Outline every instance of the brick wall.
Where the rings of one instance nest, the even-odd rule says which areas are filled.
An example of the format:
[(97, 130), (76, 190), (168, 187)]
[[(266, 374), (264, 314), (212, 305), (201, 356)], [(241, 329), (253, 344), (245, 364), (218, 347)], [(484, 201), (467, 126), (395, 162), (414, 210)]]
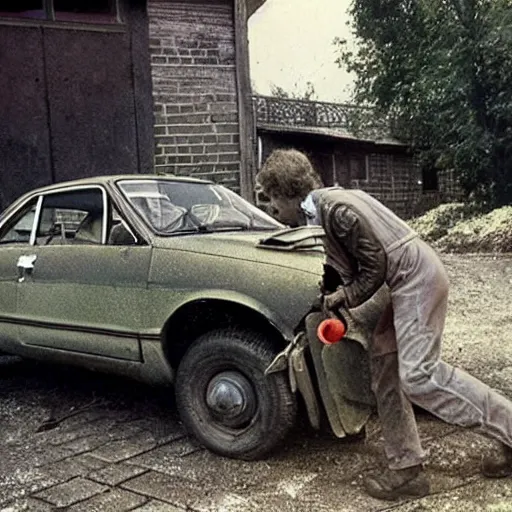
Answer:
[(370, 193), (401, 216), (407, 217), (414, 213), (416, 205), (421, 195), (420, 172), (413, 158), (407, 155), (383, 153), (369, 153), (368, 158), (368, 180), (364, 182), (353, 181), (350, 185), (354, 188), (360, 188)]
[(352, 180), (350, 186), (354, 188), (361, 188), (373, 195), (404, 218), (420, 215), (426, 211), (443, 203), (463, 200), (462, 190), (452, 170), (438, 171), (438, 190), (424, 191), (421, 181), (421, 172), (419, 167), (412, 156), (381, 153), (368, 154), (368, 181), (362, 181)]
[(155, 166), (157, 171), (215, 180), (239, 192), (240, 184), (240, 149), (235, 57), (235, 40), (233, 2), (228, 0), (206, 0), (202, 2), (186, 2), (149, 0), (148, 7), (155, 124)]
[(453, 170), (443, 170), (437, 172), (437, 189), (423, 191), (414, 208), (413, 215), (417, 216), (422, 214), (428, 210), (436, 207), (443, 203), (454, 202), (459, 202), (464, 200), (463, 192)]
[(447, 169), (438, 171), (438, 186), (439, 192), (443, 197), (445, 201), (461, 201), (463, 197), (463, 192), (458, 180), (453, 169)]

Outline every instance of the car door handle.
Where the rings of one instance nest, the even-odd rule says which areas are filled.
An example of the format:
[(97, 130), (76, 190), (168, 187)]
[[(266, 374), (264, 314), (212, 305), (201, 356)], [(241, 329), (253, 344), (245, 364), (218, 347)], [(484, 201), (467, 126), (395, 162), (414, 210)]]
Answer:
[(18, 282), (23, 282), (25, 278), (25, 275), (27, 272), (30, 273), (34, 270), (34, 264), (37, 258), (37, 255), (21, 255), (18, 260), (17, 265), (19, 277), (18, 278)]

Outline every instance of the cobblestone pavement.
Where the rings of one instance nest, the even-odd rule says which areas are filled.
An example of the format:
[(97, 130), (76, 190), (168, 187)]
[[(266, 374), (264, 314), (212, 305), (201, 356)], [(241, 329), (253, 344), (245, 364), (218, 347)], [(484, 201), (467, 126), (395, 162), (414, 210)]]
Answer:
[[(251, 511), (294, 512), (373, 511), (396, 510), (404, 512), (450, 510), (512, 512), (512, 479), (493, 481), (483, 479), (478, 472), (480, 456), (492, 447), (491, 443), (473, 433), (446, 425), (423, 413), (418, 414), (421, 434), (430, 457), (427, 468), (432, 481), (432, 494), (420, 500), (391, 504), (366, 497), (361, 489), (362, 475), (383, 463), (379, 423), (370, 421), (365, 440), (342, 441), (299, 427), (282, 448), (266, 461), (246, 462), (226, 459), (210, 454), (187, 437), (177, 417), (171, 390), (147, 387), (135, 382), (72, 369), (32, 363), (8, 357), (0, 357), (0, 512), (59, 510), (63, 511), (214, 512), (246, 512)], [(454, 286), (444, 352), (446, 358), (485, 380), (512, 397), (512, 362), (511, 307), (512, 259), (445, 257)], [(74, 413), (53, 426), (46, 421)]]

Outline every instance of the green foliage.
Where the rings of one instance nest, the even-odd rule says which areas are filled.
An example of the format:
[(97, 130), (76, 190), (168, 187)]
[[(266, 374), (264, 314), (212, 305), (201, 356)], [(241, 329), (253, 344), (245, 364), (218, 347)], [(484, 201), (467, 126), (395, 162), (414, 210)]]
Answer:
[(309, 81), (303, 86), (299, 85), (297, 81), (294, 85), (294, 90), (290, 92), (278, 85), (274, 84), (271, 85), (271, 95), (275, 97), (282, 98), (312, 101), (316, 99), (317, 94), (313, 83)]
[(423, 165), (427, 168), (454, 168), (467, 195), (489, 207), (512, 203), (512, 0), (354, 0), (352, 7), (353, 27), (358, 43), (356, 50), (351, 50), (346, 41), (338, 39), (335, 43), (339, 51), (338, 64), (356, 73), (356, 102), (363, 105), (374, 105), (391, 121), (394, 135), (408, 141), (420, 154)]

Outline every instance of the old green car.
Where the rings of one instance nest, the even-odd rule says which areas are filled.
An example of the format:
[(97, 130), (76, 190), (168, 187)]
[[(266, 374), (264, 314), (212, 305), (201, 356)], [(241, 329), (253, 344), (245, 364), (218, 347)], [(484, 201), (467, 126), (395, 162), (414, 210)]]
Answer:
[[(318, 407), (310, 375), (299, 368), (291, 378), (291, 361), (268, 368), (281, 351), (285, 359), (306, 343), (298, 340), (307, 330), (305, 319), (317, 297), (323, 270), (323, 256), (317, 228), (288, 229), (226, 188), (206, 181), (164, 176), (137, 175), (92, 178), (45, 187), (22, 196), (0, 216), (0, 352), (118, 374), (160, 385), (174, 384), (179, 412), (188, 430), (208, 448), (222, 455), (250, 459), (264, 456), (282, 440), (296, 419), (297, 403), (295, 391), (298, 387), (306, 396), (310, 420), (318, 424)], [(306, 360), (295, 357), (295, 367)], [(365, 422), (359, 418), (358, 429)]]

